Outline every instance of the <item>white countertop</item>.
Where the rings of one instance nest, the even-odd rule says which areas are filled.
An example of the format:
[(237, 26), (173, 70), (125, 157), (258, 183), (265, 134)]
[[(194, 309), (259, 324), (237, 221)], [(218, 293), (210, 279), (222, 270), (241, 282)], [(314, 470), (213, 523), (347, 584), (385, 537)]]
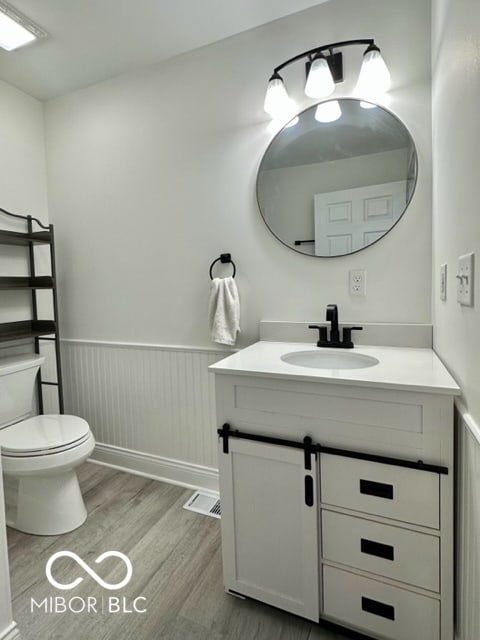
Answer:
[[(460, 395), (461, 390), (440, 360), (430, 348), (412, 348), (369, 346), (359, 346), (349, 350), (319, 348), (310, 343), (266, 342), (260, 341), (210, 366), (209, 370), (217, 374), (249, 375), (297, 380), (403, 390), (454, 395)], [(321, 369), (293, 365), (280, 359), (282, 355), (298, 351), (321, 351), (333, 352), (344, 351), (367, 355), (378, 359), (379, 363), (371, 367), (356, 369)]]

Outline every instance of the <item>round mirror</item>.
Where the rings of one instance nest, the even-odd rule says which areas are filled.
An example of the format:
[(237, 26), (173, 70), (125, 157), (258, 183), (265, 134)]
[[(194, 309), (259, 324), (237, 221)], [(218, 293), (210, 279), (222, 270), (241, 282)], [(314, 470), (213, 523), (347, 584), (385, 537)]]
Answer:
[(349, 98), (326, 101), (305, 110), (281, 129), (267, 149), (260, 165), (257, 180), (257, 198), (261, 214), (268, 228), (282, 243), (303, 254), (324, 257), (346, 255), (361, 250), (383, 237), (398, 221), (406, 209), (413, 195), (417, 177), (417, 158), (414, 143), (404, 124), (390, 112), (372, 103)]

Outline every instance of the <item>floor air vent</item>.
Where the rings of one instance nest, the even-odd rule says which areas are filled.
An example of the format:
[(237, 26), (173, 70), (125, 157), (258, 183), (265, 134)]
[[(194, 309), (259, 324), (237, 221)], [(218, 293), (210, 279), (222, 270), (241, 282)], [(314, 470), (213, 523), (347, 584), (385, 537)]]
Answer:
[(196, 491), (183, 506), (185, 509), (202, 514), (217, 518), (221, 518), (220, 500), (217, 494), (212, 494)]

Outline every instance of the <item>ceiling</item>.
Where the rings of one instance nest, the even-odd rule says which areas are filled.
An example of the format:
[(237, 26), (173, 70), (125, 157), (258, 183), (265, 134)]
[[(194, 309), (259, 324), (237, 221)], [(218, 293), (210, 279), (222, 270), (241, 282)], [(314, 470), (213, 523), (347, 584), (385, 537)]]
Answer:
[(10, 0), (9, 4), (37, 24), (50, 35), (46, 38), (12, 52), (0, 51), (0, 78), (38, 99), (46, 100), (104, 80), (206, 45), (329, 0), (220, 0)]

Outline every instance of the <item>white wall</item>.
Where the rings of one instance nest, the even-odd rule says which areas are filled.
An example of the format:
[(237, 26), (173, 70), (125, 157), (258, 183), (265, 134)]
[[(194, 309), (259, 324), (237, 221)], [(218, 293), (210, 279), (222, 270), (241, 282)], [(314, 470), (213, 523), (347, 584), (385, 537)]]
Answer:
[(48, 223), (44, 133), (43, 104), (8, 84), (0, 81), (0, 139), (1, 143), (0, 164), (0, 207), (24, 215), (29, 213)]
[[(24, 215), (29, 213), (48, 223), (44, 134), (43, 108), (41, 103), (7, 84), (0, 81), (0, 140), (1, 144), (0, 163), (0, 207), (10, 211)], [(14, 626), (11, 609), (7, 554), (5, 521), (3, 509), (3, 482), (0, 474), (0, 635), (12, 633), (8, 637), (14, 638)], [(6, 322), (28, 316), (29, 308), (29, 297), (23, 293), (1, 291), (0, 322)], [(0, 246), (0, 272), (4, 275), (24, 275), (26, 271), (25, 253), (22, 248)], [(0, 214), (0, 227), (22, 230), (6, 218)]]
[[(478, 332), (480, 325), (480, 220), (479, 209), (480, 195), (478, 171), (478, 141), (480, 137), (480, 120), (478, 116), (478, 106), (480, 99), (480, 5), (478, 0), (434, 0), (433, 36), (435, 41), (433, 52), (433, 234), (434, 256), (433, 268), (434, 280), (433, 304), (435, 348), (454, 374), (464, 393), (464, 402), (475, 420), (480, 423), (480, 342)], [(477, 262), (474, 294), (475, 304), (473, 308), (463, 307), (456, 302), (457, 257), (472, 251), (476, 253)], [(448, 287), (447, 300), (443, 303), (439, 298), (439, 268), (442, 263), (448, 264)]]
[[(43, 106), (40, 102), (9, 85), (0, 81), (0, 142), (1, 146), (0, 161), (0, 207), (9, 211), (23, 215), (31, 214), (48, 224)], [(0, 306), (0, 322), (7, 322), (28, 318), (30, 293), (1, 291), (0, 295), (2, 302)], [(0, 274), (5, 275), (23, 275), (27, 273), (26, 249), (19, 247), (0, 246)], [(25, 227), (0, 213), (0, 228), (24, 231)]]
[[(432, 94), (433, 147), (433, 295), (434, 348), (452, 372), (462, 389), (465, 408), (461, 408), (463, 417), (458, 426), (461, 441), (459, 465), (459, 519), (457, 581), (458, 585), (457, 636), (460, 640), (478, 640), (478, 624), (478, 540), (480, 525), (478, 514), (479, 480), (479, 461), (478, 426), (480, 422), (480, 342), (478, 336), (480, 324), (480, 268), (480, 217), (478, 211), (480, 196), (478, 173), (478, 141), (480, 137), (480, 121), (478, 117), (478, 106), (480, 99), (480, 5), (477, 0), (433, 0)], [(476, 255), (476, 283), (474, 289), (474, 308), (461, 307), (456, 301), (457, 256), (473, 251)], [(439, 266), (444, 263), (448, 264), (447, 301), (439, 300)]]
[[(429, 0), (407, 0), (400, 4), (375, 0), (336, 0), (133, 74), (126, 75), (52, 101), (46, 105), (46, 125), (50, 211), (57, 233), (63, 337), (203, 346), (210, 346), (206, 320), (209, 264), (222, 252), (230, 251), (236, 263), (242, 303), (242, 346), (257, 339), (259, 319), (322, 320), (326, 303), (338, 302), (342, 319), (411, 322), (430, 322), (431, 223), (430, 216), (430, 171)], [(287, 249), (270, 234), (259, 216), (255, 200), (256, 167), (275, 132), (263, 112), (264, 92), (272, 67), (294, 54), (322, 43), (360, 37), (376, 37), (391, 68), (394, 83), (389, 108), (405, 122), (417, 144), (420, 168), (419, 183), (410, 209), (393, 232), (374, 246), (354, 256), (327, 260), (301, 256)], [(368, 298), (355, 300), (347, 295), (348, 269), (362, 267), (368, 270)], [(360, 64), (362, 48), (348, 50), (345, 61), (347, 78), (339, 91), (350, 96)], [(300, 83), (302, 64), (284, 73), (290, 87)], [(300, 107), (309, 104), (299, 96)]]

